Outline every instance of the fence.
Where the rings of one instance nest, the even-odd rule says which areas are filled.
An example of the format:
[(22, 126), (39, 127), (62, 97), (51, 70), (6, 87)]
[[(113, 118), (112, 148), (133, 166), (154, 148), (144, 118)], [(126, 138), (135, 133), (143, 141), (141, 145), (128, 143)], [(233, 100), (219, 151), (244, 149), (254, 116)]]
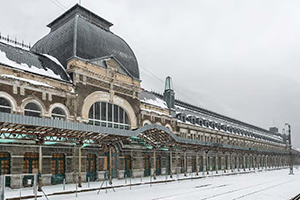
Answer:
[[(37, 199), (37, 193), (38, 175), (36, 174), (6, 174), (0, 176), (0, 200), (5, 200), (6, 196), (5, 196), (7, 181), (11, 182), (12, 181), (11, 179), (13, 178), (14, 185), (19, 191), (19, 196), (21, 200), (22, 194), (22, 188), (23, 190), (26, 186), (26, 190), (31, 189), (32, 189), (33, 195), (35, 200)], [(14, 196), (16, 196), (15, 192), (14, 194), (9, 194)], [(14, 191), (17, 192), (17, 190)]]

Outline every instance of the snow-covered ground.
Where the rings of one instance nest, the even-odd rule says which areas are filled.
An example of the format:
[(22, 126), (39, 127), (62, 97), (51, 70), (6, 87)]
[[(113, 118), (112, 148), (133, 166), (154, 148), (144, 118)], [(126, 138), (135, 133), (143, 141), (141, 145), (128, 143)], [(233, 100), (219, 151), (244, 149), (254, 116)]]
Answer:
[[(101, 190), (99, 195), (97, 195), (97, 191), (83, 192), (77, 194), (77, 199), (75, 193), (63, 195), (48, 196), (49, 200), (66, 200), (70, 199), (87, 200), (85, 199), (93, 200), (105, 198), (112, 199), (132, 200), (133, 199), (152, 199), (150, 200), (166, 199), (170, 200), (175, 199), (187, 199), (191, 200), (193, 199), (202, 200), (206, 199), (221, 200), (233, 199), (264, 200), (280, 200), (282, 199), (287, 200), (300, 193), (300, 170), (296, 169), (294, 171), (294, 175), (288, 175), (289, 171), (288, 169), (279, 170), (256, 172), (238, 175), (224, 176), (220, 172), (218, 177), (214, 176), (206, 176), (206, 178), (200, 179), (191, 179), (164, 183), (148, 184), (136, 186), (128, 187), (115, 188), (115, 193), (112, 189), (104, 190), (106, 189)], [(48, 187), (44, 187), (45, 192), (48, 193), (54, 192), (61, 188), (61, 186), (50, 186)], [(114, 185), (124, 185), (126, 181), (122, 180), (114, 181)], [(91, 188), (96, 188), (100, 186), (101, 182), (91, 183)], [(73, 190), (75, 189), (74, 185), (67, 185), (67, 190)], [(140, 179), (132, 179), (132, 183), (140, 182)], [(143, 179), (143, 182), (150, 181), (149, 177)], [(160, 176), (158, 180), (164, 180), (165, 176)], [(87, 189), (87, 185), (84, 184), (82, 189)], [(44, 197), (39, 197), (40, 200), (47, 199)], [(16, 192), (11, 191), (9, 196)], [(178, 178), (175, 174), (175, 180)], [(26, 189), (22, 194), (26, 193)]]

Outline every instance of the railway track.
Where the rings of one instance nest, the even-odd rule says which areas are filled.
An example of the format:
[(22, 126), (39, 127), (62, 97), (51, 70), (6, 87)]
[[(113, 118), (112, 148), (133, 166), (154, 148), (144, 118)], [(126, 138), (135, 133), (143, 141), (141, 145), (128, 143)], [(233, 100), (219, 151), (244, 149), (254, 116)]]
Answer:
[[(233, 200), (242, 199), (242, 198), (250, 196), (264, 191), (277, 187), (283, 185), (287, 183), (293, 182), (294, 181), (298, 179), (292, 179), (294, 180), (287, 181), (277, 184), (261, 189), (254, 191), (251, 192), (240, 196), (232, 199)], [(299, 197), (300, 199), (300, 196)]]
[[(282, 182), (275, 184), (271, 184), (273, 185), (269, 186), (255, 190), (251, 190), (253, 191), (247, 193), (246, 190), (252, 189), (256, 188), (257, 187), (266, 185), (278, 181), (278, 179), (274, 179), (276, 180), (267, 181), (259, 184), (251, 185), (249, 186), (236, 189), (227, 191), (222, 193), (215, 194), (201, 199), (199, 200), (206, 200), (213, 199), (217, 197), (222, 197), (222, 196), (243, 191), (245, 190), (246, 193), (240, 196), (233, 198), (233, 200), (243, 199), (244, 198), (273, 188), (289, 183), (298, 179), (289, 180), (289, 181)], [(175, 194), (157, 198), (151, 199), (154, 200), (159, 200), (172, 198), (180, 196), (187, 194), (201, 192), (199, 191), (190, 191), (188, 192)], [(203, 190), (211, 190), (219, 187), (217, 186), (213, 186), (215, 187), (208, 187)], [(300, 200), (300, 194), (295, 197), (290, 200)], [(222, 187), (223, 187), (227, 185), (222, 185)]]

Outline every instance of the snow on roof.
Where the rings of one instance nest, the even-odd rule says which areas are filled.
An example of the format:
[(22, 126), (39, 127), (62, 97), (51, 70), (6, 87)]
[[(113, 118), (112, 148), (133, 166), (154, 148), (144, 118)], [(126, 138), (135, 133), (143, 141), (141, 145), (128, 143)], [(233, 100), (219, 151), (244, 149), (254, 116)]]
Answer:
[(175, 105), (175, 108), (182, 110), (186, 110), (187, 109), (181, 106)]
[(1, 74), (0, 76), (2, 77), (9, 78), (22, 81), (27, 82), (34, 85), (49, 87), (54, 88), (54, 87), (42, 82), (29, 79), (18, 77), (17, 77), (13, 75), (11, 75)]
[(143, 111), (157, 113), (155, 114), (168, 116), (170, 117), (170, 115), (162, 112), (152, 110), (148, 109), (140, 109)]
[(49, 68), (45, 69), (39, 68), (35, 66), (31, 65), (30, 67), (28, 64), (24, 63), (20, 63), (20, 64), (16, 62), (11, 60), (7, 57), (5, 52), (1, 50), (0, 51), (0, 63), (16, 68), (21, 70), (28, 71), (34, 73), (51, 77), (57, 79), (61, 79), (61, 76), (56, 74), (50, 69)]
[(151, 93), (146, 91), (145, 92), (141, 92), (140, 95), (140, 101), (144, 103), (150, 104), (163, 109), (168, 109), (168, 107), (165, 101), (157, 97)]
[(72, 82), (72, 81), (69, 75), (66, 71), (66, 70), (63, 66), (58, 60), (58, 59), (48, 54), (41, 54), (45, 56), (54, 62), (58, 65), (65, 71), (71, 82)]

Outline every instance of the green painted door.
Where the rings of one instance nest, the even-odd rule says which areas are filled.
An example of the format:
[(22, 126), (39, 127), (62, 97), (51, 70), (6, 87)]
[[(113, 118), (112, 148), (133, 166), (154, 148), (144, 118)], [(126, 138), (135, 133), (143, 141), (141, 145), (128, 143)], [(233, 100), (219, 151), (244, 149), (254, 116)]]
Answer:
[(65, 155), (61, 153), (54, 153), (53, 155), (52, 153), (51, 164), (51, 174), (52, 172), (51, 180), (51, 184), (53, 185), (58, 184), (62, 184), (64, 179), (65, 179)]
[(239, 161), (240, 167), (240, 168), (244, 169), (244, 166), (243, 157), (240, 157), (240, 163)]
[[(0, 152), (0, 175), (9, 174), (11, 173), (11, 158), (9, 153), (5, 152)], [(5, 185), (6, 187), (10, 187), (11, 178), (10, 177), (6, 177), (5, 180)]]
[(196, 172), (196, 158), (194, 155), (192, 158), (192, 172)]
[(156, 175), (161, 175), (161, 156), (157, 156), (156, 159)]
[(170, 156), (166, 156), (166, 174), (170, 175), (170, 171), (171, 169), (170, 170), (171, 164), (170, 166), (171, 159), (170, 161)]
[(225, 169), (228, 170), (228, 156), (225, 156)]
[(236, 170), (237, 166), (237, 157), (235, 157), (234, 160), (234, 167)]
[(97, 172), (96, 168), (97, 170), (96, 163), (97, 163), (96, 160), (96, 155), (94, 154), (87, 154), (86, 161), (86, 168), (87, 172), (86, 176), (86, 180), (87, 182), (89, 177), (90, 181), (96, 181), (97, 177)]
[(206, 167), (206, 171), (210, 171), (210, 160), (211, 160), (209, 156), (207, 158)]
[(144, 176), (150, 176), (150, 174), (151, 170), (150, 172), (151, 167), (150, 160), (150, 156), (146, 155), (148, 156), (144, 156)]
[(184, 173), (185, 168), (184, 163), (184, 158), (181, 158), (181, 173)]
[(200, 156), (199, 170), (201, 173), (203, 170), (203, 156)]
[[(38, 162), (39, 157), (38, 153), (28, 152), (27, 151), (24, 155), (23, 166), (23, 173), (30, 174), (32, 174), (35, 169), (36, 173), (38, 171), (39, 161)], [(23, 186), (26, 187), (32, 187), (34, 183), (34, 176), (32, 175), (27, 175), (23, 177)]]
[[(112, 174), (112, 178), (116, 178), (118, 177), (117, 172), (117, 165), (118, 167), (117, 158), (117, 154), (115, 149), (113, 147), (111, 151), (112, 164), (112, 168), (111, 172)], [(109, 152), (108, 150), (105, 154), (105, 155), (107, 159), (107, 169), (109, 173), (110, 170), (110, 161)]]
[(212, 162), (213, 162), (212, 165), (212, 169), (213, 171), (216, 170), (216, 157), (213, 157)]
[(132, 169), (131, 157), (130, 155), (126, 155), (124, 159), (125, 165), (125, 171), (124, 175), (127, 177), (131, 177), (132, 175), (131, 169)]

